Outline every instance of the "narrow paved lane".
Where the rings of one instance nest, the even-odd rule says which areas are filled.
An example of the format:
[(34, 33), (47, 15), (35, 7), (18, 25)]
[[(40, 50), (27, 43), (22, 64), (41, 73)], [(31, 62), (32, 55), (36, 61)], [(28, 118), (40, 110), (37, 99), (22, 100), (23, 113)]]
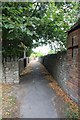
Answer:
[(42, 73), (41, 72), (40, 67), (40, 63), (38, 62), (34, 62), (33, 65), (33, 71), (29, 74), (22, 77), (21, 80), (19, 92), (20, 109), (20, 118), (57, 118), (59, 117), (56, 110), (55, 106), (55, 102), (54, 99), (56, 95), (56, 94), (48, 85), (49, 81), (45, 79)]

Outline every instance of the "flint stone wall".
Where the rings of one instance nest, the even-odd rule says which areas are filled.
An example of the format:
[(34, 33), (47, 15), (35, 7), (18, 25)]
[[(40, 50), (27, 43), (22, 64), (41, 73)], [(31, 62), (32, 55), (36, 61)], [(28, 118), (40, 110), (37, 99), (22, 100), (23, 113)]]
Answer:
[(67, 56), (66, 52), (62, 52), (62, 53), (47, 55), (43, 57), (40, 57), (39, 60), (46, 68), (50, 73), (53, 77), (65, 91), (68, 93), (68, 90), (67, 81), (69, 77), (67, 65)]
[[(80, 99), (78, 93), (79, 86), (76, 84), (76, 87), (72, 88), (72, 87), (69, 83), (70, 79), (71, 81), (70, 73), (70, 69), (72, 70), (71, 66), (68, 61), (68, 54), (65, 52), (61, 52), (60, 54), (60, 52), (56, 54), (47, 55), (39, 58), (39, 62), (43, 64), (49, 72), (58, 83), (61, 88), (70, 96), (73, 100), (74, 101), (79, 104), (80, 104)], [(75, 83), (77, 83), (77, 77), (73, 71), (73, 74), (72, 74), (75, 79)]]
[(2, 63), (2, 83), (19, 83), (19, 73), (18, 60), (17, 59), (15, 60), (11, 59), (9, 62), (9, 60), (5, 61), (5, 59)]

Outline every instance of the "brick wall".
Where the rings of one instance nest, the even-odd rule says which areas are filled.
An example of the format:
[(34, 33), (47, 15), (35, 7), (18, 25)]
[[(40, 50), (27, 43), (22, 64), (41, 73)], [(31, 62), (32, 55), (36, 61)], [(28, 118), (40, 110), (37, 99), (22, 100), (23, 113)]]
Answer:
[(80, 53), (80, 49), (79, 51), (80, 47), (80, 29), (76, 29), (78, 30), (75, 30), (69, 33), (68, 36), (68, 43), (67, 47), (68, 49), (67, 53), (68, 59), (68, 66), (70, 66), (69, 70), (69, 74), (70, 76), (68, 82), (69, 92), (70, 96), (74, 99), (76, 99), (76, 101), (80, 103), (80, 98), (79, 100), (80, 92), (80, 81), (79, 74), (80, 76), (79, 72), (80, 74), (80, 68), (79, 70), (80, 64), (79, 66), (80, 62), (80, 57), (79, 59)]

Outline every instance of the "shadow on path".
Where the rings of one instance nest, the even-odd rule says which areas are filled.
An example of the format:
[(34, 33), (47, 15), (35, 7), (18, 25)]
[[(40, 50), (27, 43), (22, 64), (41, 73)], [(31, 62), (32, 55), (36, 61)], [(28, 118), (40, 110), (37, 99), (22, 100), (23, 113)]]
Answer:
[[(59, 113), (58, 111), (58, 107), (56, 110), (56, 106), (58, 103), (57, 104), (56, 99), (58, 102), (58, 98), (55, 92), (56, 91), (54, 91), (50, 88), (48, 84), (49, 82), (50, 81), (46, 80), (41, 72), (40, 67), (40, 63), (38, 62), (35, 62), (31, 63), (33, 68), (31, 73), (27, 75), (21, 77), (21, 81), (19, 89), (19, 93), (20, 109), (20, 118), (58, 118), (63, 117), (58, 115), (62, 113)], [(60, 108), (61, 101), (59, 104), (59, 108)]]

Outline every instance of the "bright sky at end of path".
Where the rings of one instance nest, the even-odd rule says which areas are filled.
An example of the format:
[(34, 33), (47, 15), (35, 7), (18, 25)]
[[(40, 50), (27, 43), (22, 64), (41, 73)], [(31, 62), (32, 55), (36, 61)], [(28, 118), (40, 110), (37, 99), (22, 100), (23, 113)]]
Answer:
[(49, 45), (45, 45), (47, 46), (44, 45), (42, 46), (37, 47), (33, 49), (31, 49), (35, 52), (40, 52), (44, 54), (49, 54), (47, 53), (51, 50), (50, 49)]

